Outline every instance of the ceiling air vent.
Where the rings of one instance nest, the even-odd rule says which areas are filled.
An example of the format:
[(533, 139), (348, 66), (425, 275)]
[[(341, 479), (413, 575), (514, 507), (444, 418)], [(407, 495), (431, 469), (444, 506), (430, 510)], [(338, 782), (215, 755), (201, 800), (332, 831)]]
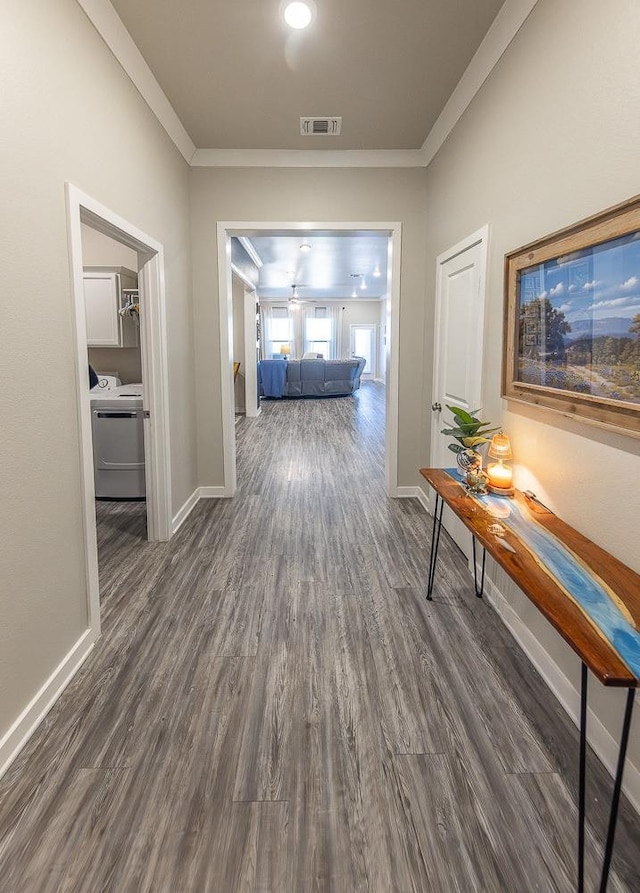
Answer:
[(327, 136), (339, 136), (341, 132), (342, 117), (300, 117), (300, 133), (304, 136), (322, 135)]

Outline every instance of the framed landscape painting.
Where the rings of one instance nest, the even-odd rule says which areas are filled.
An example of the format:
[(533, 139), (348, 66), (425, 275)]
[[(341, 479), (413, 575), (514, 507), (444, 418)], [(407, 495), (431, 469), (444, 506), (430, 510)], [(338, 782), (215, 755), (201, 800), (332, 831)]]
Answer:
[(640, 196), (506, 255), (505, 261), (505, 341), (503, 361), (503, 396), (541, 406), (609, 428), (640, 437)]

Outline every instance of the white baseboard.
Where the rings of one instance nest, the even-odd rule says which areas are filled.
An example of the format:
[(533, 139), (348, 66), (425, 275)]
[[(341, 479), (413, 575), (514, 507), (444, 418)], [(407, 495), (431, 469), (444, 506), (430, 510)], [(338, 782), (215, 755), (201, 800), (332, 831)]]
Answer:
[(172, 524), (172, 534), (175, 534), (185, 521), (200, 499), (226, 498), (225, 488), (220, 486), (197, 487), (177, 513), (173, 519)]
[[(485, 595), (522, 649), (534, 665), (575, 725), (579, 727), (579, 710), (580, 696), (578, 691), (540, 643), (509, 603), (503, 594), (491, 580), (485, 577)], [(613, 777), (615, 773), (618, 753), (618, 743), (593, 711), (589, 707), (587, 723), (589, 743), (602, 762)], [(640, 770), (627, 759), (623, 780), (623, 790), (638, 813), (640, 813)]]
[(199, 497), (202, 499), (207, 499), (228, 498), (228, 495), (225, 490), (225, 486), (207, 486), (199, 488)]
[(398, 486), (396, 492), (396, 498), (417, 498), (427, 513), (431, 514), (431, 504), (429, 499), (420, 486)]
[(199, 487), (194, 491), (179, 510), (172, 520), (172, 534), (175, 534), (185, 521), (199, 500)]
[(93, 648), (96, 638), (93, 629), (87, 629), (78, 640), (51, 675), (0, 740), (0, 779), (10, 766), (74, 676)]

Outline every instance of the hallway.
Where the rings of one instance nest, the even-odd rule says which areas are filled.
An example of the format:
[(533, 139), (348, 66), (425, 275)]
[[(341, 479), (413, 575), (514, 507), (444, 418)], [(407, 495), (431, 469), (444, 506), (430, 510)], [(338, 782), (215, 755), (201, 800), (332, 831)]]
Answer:
[[(387, 500), (384, 491), (384, 390), (368, 382), (351, 398), (263, 402), (262, 416), (237, 424), (239, 491), (233, 500), (200, 501), (171, 543), (146, 543), (138, 504), (102, 503), (99, 508), (103, 635), (94, 652), (0, 784), (0, 893), (58, 893), (64, 891), (131, 893), (229, 893), (233, 891), (475, 893), (575, 890), (575, 812), (574, 799), (577, 732), (489, 606), (475, 598), (462, 556), (444, 534), (434, 601), (424, 601), (431, 522), (417, 500)], [(623, 804), (610, 891), (633, 891), (640, 837), (632, 811)], [(609, 801), (610, 781), (591, 754), (588, 811), (601, 828), (601, 804)], [(587, 889), (595, 889), (600, 848), (588, 834)]]

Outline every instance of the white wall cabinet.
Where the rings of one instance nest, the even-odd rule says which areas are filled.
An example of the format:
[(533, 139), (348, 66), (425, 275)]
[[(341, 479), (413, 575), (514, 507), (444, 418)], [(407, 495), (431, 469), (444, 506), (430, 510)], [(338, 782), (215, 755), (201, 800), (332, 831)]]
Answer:
[(137, 288), (137, 277), (134, 272), (122, 267), (84, 267), (83, 273), (87, 338), (87, 347), (137, 347), (139, 342), (138, 335), (138, 326), (132, 318), (120, 316), (119, 311), (126, 303), (127, 298), (123, 290)]

